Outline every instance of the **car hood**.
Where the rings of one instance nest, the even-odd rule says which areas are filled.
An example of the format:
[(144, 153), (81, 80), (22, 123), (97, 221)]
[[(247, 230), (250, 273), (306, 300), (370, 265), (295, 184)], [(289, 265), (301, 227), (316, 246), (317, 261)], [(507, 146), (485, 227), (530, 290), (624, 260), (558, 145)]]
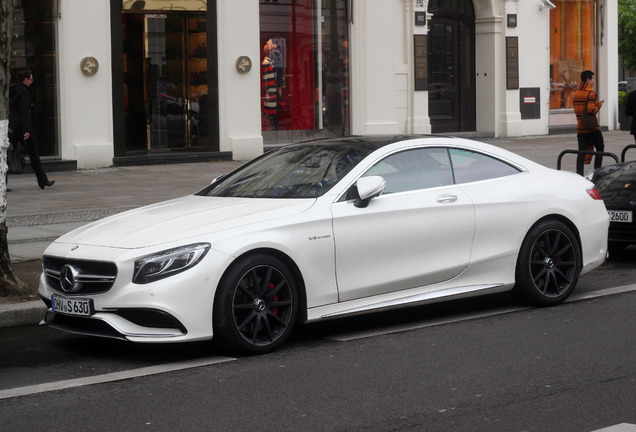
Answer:
[(225, 230), (291, 216), (305, 211), (313, 205), (316, 199), (265, 199), (208, 197), (192, 195), (124, 212), (89, 224), (68, 233), (57, 239), (55, 243), (68, 243), (76, 245), (87, 245), (130, 249), (147, 247), (195, 237)]

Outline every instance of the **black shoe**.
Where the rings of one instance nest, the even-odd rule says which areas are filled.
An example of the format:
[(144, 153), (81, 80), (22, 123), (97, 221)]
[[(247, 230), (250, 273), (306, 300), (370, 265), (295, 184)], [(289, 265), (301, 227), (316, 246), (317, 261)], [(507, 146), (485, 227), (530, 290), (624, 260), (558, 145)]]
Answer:
[(42, 189), (44, 189), (46, 185), (46, 187), (50, 187), (54, 185), (55, 183), (54, 179), (53, 181), (50, 181), (48, 180), (43, 183), (38, 183), (39, 187)]

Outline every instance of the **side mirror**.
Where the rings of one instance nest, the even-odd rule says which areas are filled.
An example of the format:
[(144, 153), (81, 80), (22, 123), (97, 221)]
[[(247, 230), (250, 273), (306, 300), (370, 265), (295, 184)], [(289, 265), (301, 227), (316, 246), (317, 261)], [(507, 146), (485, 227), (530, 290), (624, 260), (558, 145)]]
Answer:
[(367, 207), (371, 199), (372, 199), (380, 195), (385, 189), (386, 183), (383, 177), (379, 176), (369, 176), (367, 177), (362, 177), (357, 181), (356, 186), (358, 193), (358, 199), (354, 202), (355, 207), (362, 208)]

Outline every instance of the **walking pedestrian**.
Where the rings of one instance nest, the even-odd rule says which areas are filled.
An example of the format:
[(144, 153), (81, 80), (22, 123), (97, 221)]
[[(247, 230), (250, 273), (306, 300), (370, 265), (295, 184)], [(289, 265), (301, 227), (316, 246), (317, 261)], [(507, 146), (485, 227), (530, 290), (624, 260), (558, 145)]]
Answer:
[(17, 145), (21, 142), (26, 149), (29, 156), (31, 166), (37, 178), (38, 186), (42, 189), (53, 186), (56, 181), (50, 181), (43, 169), (40, 160), (37, 145), (33, 136), (31, 125), (31, 103), (28, 90), (33, 81), (33, 74), (28, 68), (19, 72), (18, 77), (20, 81), (10, 87), (9, 102), (9, 138), (10, 142), (16, 150), (20, 147)]
[[(594, 72), (590, 70), (586, 70), (581, 73), (581, 82), (574, 95), (573, 102), (574, 109), (577, 119), (577, 132), (578, 150), (583, 151), (588, 150), (588, 146), (593, 146), (597, 152), (604, 152), (604, 140), (596, 116), (602, 106), (604, 101), (597, 101), (597, 96), (593, 88), (595, 84)], [(584, 175), (584, 168), (585, 154), (579, 154), (577, 158), (576, 169), (578, 174)], [(597, 155), (594, 159), (594, 168), (600, 168), (602, 163), (602, 155)]]

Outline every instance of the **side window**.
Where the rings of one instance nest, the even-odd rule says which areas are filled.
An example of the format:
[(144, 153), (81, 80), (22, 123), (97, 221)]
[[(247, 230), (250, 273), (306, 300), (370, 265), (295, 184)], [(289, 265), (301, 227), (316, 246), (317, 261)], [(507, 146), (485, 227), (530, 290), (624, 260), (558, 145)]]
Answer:
[(386, 188), (383, 194), (388, 194), (448, 185), (453, 183), (452, 174), (448, 153), (445, 148), (426, 148), (403, 151), (389, 156), (377, 163), (366, 172), (364, 176), (380, 175), (386, 180)]
[(502, 177), (515, 174), (520, 172), (518, 169), (502, 161), (480, 153), (465, 150), (455, 149), (450, 149), (450, 154), (453, 165), (456, 183), (465, 183)]

